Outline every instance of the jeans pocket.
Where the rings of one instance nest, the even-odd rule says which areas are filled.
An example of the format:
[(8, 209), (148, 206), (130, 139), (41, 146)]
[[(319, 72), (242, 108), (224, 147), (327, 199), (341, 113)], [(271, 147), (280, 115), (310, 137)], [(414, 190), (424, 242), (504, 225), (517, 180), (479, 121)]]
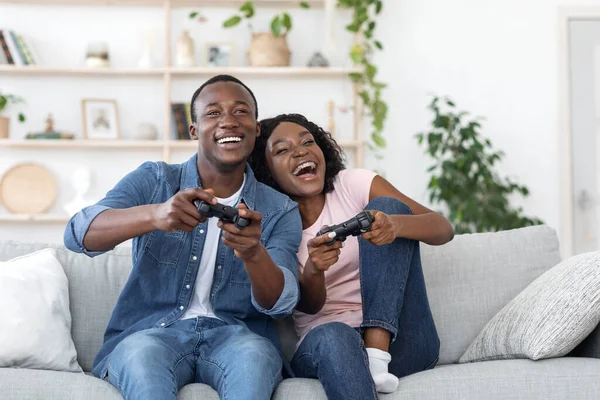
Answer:
[(175, 268), (180, 258), (185, 240), (186, 234), (184, 231), (169, 232), (159, 231), (152, 231), (144, 249), (144, 253), (148, 255), (151, 260), (154, 261), (157, 266)]

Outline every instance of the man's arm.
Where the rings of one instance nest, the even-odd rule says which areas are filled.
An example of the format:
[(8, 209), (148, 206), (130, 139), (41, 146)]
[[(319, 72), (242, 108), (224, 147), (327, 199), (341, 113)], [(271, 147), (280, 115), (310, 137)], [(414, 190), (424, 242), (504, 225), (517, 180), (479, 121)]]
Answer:
[[(125, 176), (108, 192), (104, 198), (95, 204), (84, 208), (72, 217), (67, 224), (64, 234), (64, 243), (67, 248), (75, 252), (82, 253), (92, 257), (112, 249), (120, 243), (142, 233), (148, 223), (146, 219), (140, 220), (140, 215), (144, 210), (138, 206), (145, 206), (153, 196), (158, 185), (158, 164), (151, 162), (145, 162), (136, 169)], [(100, 228), (97, 235), (96, 228)]]
[(235, 255), (243, 261), (251, 282), (252, 290), (252, 302), (259, 311), (272, 316), (287, 315), (292, 312), (299, 300), (297, 261), (297, 252), (301, 239), (302, 233), (300, 216), (296, 206), (287, 212), (277, 221), (266, 247), (260, 242), (261, 232), (261, 213), (247, 209), (244, 204), (238, 206), (241, 216), (252, 220), (251, 224), (243, 230), (239, 230), (232, 224), (218, 223), (224, 231), (222, 235), (224, 244), (234, 249)]
[(180, 191), (165, 203), (152, 204), (159, 181), (159, 171), (156, 163), (146, 162), (123, 178), (105, 197), (95, 205), (85, 208), (71, 218), (65, 230), (64, 238), (65, 246), (73, 251), (84, 253), (92, 257), (110, 250), (120, 243), (155, 230), (175, 231), (180, 229), (190, 231), (204, 218), (200, 216), (193, 204), (194, 199), (199, 198), (211, 202), (216, 202), (211, 193), (197, 188)]

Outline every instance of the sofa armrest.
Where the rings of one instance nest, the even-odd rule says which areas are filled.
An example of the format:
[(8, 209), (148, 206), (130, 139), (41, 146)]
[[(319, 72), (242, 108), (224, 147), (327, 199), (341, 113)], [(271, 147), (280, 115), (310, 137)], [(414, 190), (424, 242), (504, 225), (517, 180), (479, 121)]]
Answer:
[(600, 359), (600, 324), (590, 333), (590, 335), (583, 340), (568, 356), (580, 357), (595, 358)]

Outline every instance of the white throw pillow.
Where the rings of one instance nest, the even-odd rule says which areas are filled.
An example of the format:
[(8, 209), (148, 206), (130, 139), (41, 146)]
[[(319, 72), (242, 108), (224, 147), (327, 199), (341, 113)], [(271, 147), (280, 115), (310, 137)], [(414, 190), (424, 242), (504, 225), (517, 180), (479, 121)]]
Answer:
[(528, 358), (534, 360), (565, 356), (590, 334), (600, 321), (600, 252), (592, 252), (574, 256), (561, 262), (540, 276), (510, 302), (490, 320), (460, 359), (459, 363), (503, 359)]
[(69, 303), (68, 281), (54, 249), (44, 249), (36, 252), (0, 263), (0, 367), (11, 367), (76, 372), (84, 373), (77, 361), (77, 354), (71, 335), (71, 318)]

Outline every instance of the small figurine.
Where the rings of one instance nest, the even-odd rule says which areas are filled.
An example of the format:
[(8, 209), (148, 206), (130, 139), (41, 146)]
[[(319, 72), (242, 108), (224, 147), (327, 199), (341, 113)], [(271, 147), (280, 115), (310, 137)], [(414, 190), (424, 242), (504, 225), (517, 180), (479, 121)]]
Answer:
[(44, 132), (51, 133), (49, 132), (54, 132), (54, 121), (51, 113), (49, 113), (47, 119), (46, 117), (45, 123)]
[(44, 130), (40, 132), (31, 132), (26, 134), (25, 139), (74, 139), (74, 134), (65, 132), (56, 131), (54, 127), (54, 122), (55, 122), (51, 113), (50, 112), (44, 122)]

